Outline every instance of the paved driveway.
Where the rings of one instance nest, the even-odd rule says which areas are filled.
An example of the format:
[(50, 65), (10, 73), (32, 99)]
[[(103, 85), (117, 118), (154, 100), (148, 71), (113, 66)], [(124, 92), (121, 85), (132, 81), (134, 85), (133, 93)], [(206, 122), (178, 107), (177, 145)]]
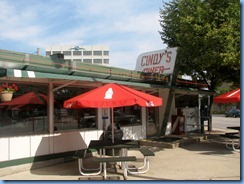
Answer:
[(240, 126), (240, 117), (235, 118), (231, 117), (227, 117), (227, 118), (222, 114), (218, 115), (213, 115), (212, 118), (212, 126), (213, 130), (220, 130), (227, 131), (226, 127), (229, 126)]

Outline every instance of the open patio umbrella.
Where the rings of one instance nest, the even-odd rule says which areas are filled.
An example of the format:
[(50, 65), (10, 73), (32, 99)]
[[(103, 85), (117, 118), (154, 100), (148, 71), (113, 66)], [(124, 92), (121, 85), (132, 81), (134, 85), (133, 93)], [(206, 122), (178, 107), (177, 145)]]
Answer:
[(0, 106), (17, 106), (19, 107), (32, 104), (34, 105), (36, 104), (40, 105), (44, 105), (47, 104), (47, 96), (39, 93), (31, 92), (29, 92), (27, 93), (12, 99), (11, 101), (1, 103)]
[[(64, 108), (112, 108), (112, 112), (114, 107), (129, 106), (135, 105), (136, 104), (143, 107), (153, 107), (162, 105), (162, 98), (161, 98), (138, 91), (128, 87), (112, 83), (111, 84), (107, 84), (87, 92), (87, 93), (82, 94), (65, 101), (64, 102)], [(113, 112), (112, 115), (112, 140), (114, 143), (114, 127)]]
[(231, 103), (240, 102), (240, 89), (237, 89), (233, 90), (229, 92), (225, 93), (214, 98), (214, 102), (217, 103)]

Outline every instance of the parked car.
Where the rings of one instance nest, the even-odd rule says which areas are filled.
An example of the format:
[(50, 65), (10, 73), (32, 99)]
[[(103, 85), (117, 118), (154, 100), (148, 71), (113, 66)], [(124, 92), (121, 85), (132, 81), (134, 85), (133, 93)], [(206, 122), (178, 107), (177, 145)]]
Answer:
[(116, 111), (114, 111), (114, 121), (119, 124), (121, 125), (126, 124), (132, 124), (137, 122), (137, 117), (134, 115), (127, 115), (123, 113)]
[(235, 117), (233, 118), (237, 117), (240, 117), (240, 110), (238, 109), (230, 109), (230, 110), (225, 112), (225, 116), (228, 117)]
[(86, 116), (82, 118), (81, 117), (78, 123), (78, 128), (95, 128), (96, 126), (96, 116), (92, 115), (88, 115), (90, 116)]

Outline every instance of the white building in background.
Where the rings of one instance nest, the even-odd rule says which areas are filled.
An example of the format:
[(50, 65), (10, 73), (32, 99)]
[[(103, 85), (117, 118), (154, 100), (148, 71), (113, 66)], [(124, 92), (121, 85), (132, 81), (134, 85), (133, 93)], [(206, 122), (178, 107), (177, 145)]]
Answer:
[(60, 53), (64, 54), (64, 58), (65, 60), (69, 60), (77, 62), (87, 63), (94, 64), (98, 64), (109, 65), (109, 48), (106, 46), (76, 46), (69, 45), (65, 46), (50, 46), (46, 47), (45, 52), (46, 50), (46, 55), (50, 55)]

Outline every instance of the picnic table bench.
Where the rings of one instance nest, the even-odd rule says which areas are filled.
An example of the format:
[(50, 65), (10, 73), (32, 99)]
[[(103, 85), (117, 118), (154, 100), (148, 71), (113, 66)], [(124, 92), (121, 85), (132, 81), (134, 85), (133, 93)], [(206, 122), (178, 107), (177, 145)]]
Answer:
[(136, 157), (134, 156), (128, 156), (126, 157), (94, 157), (93, 160), (95, 162), (103, 163), (114, 162), (121, 162), (132, 161), (136, 161)]
[[(98, 168), (85, 168), (83, 164), (83, 159), (88, 158), (86, 157), (90, 157), (94, 156), (92, 154), (92, 150), (90, 149), (80, 149), (82, 150), (77, 150), (73, 156), (74, 159), (78, 159), (78, 167), (80, 174), (84, 175), (85, 176), (99, 175), (101, 173), (102, 169), (102, 165), (100, 164)], [(84, 172), (85, 171), (87, 172)]]
[(235, 135), (239, 136), (239, 132), (226, 132), (225, 135), (230, 136), (235, 136)]
[[(226, 138), (225, 139), (226, 148), (231, 149), (233, 149), (235, 151), (240, 151), (235, 148), (239, 148), (240, 147), (239, 142), (240, 139), (239, 132), (228, 132), (222, 135), (219, 136)], [(238, 143), (237, 141), (238, 139)]]
[[(149, 169), (149, 157), (151, 156), (155, 156), (154, 151), (153, 153), (150, 149), (143, 147), (144, 148), (139, 148), (140, 153), (144, 156), (144, 162), (142, 167), (134, 168), (128, 168), (128, 172), (131, 174), (141, 174), (146, 173)], [(137, 170), (138, 171), (133, 171), (133, 170)]]
[(125, 163), (124, 172), (124, 176), (126, 180), (127, 177), (128, 163), (126, 162), (131, 161), (136, 161), (136, 157), (134, 156), (120, 156), (118, 157), (94, 157), (93, 161), (96, 162), (102, 163), (104, 167), (103, 166), (104, 170), (104, 179), (108, 178), (107, 177), (106, 164), (112, 162), (123, 162)]

